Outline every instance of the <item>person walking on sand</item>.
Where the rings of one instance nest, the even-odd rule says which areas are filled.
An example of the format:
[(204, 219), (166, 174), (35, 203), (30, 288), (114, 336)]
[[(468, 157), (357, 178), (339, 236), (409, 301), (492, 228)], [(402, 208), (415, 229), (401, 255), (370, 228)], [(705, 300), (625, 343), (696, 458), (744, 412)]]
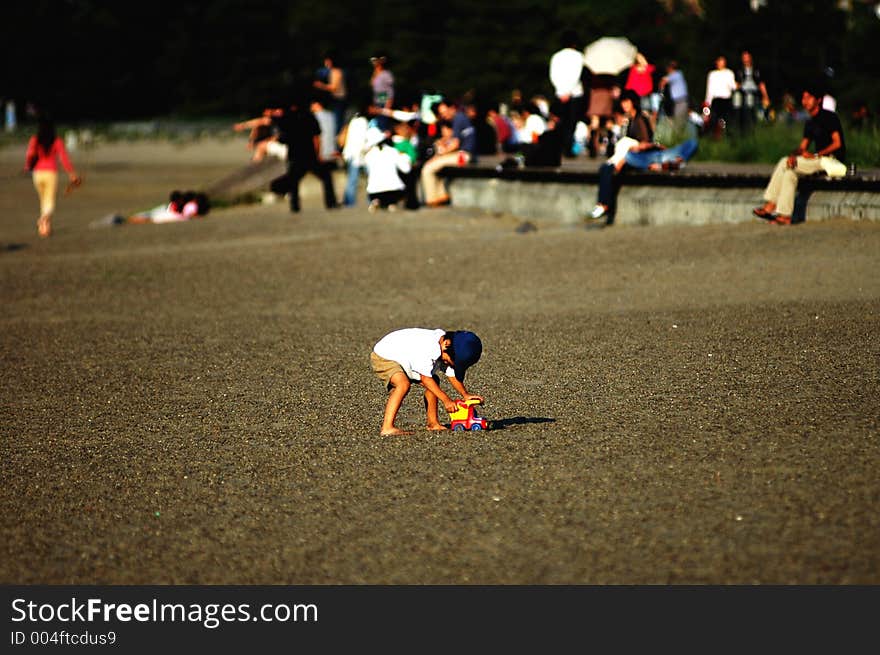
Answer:
[(38, 121), (37, 133), (30, 138), (27, 148), (25, 168), (32, 174), (34, 186), (38, 195), (40, 206), (40, 216), (37, 222), (38, 236), (45, 238), (52, 234), (52, 219), (56, 203), (58, 176), (58, 167), (57, 162), (59, 158), (69, 180), (68, 189), (81, 184), (81, 179), (76, 173), (62, 140), (57, 136), (54, 124), (48, 117), (43, 116)]

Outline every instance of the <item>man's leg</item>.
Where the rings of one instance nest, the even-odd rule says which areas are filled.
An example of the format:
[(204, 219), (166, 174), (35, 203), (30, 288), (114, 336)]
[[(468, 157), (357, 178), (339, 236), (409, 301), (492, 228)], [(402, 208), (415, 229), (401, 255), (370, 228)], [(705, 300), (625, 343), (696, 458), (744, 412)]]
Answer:
[(560, 123), (559, 127), (562, 136), (561, 140), (562, 154), (565, 157), (571, 157), (575, 127), (574, 116), (574, 99), (570, 98), (565, 103), (560, 100), (559, 107)]
[(647, 163), (647, 167), (652, 170), (674, 170), (678, 167), (682, 166), (697, 152), (698, 144), (697, 139), (689, 139), (679, 144), (666, 149), (635, 153), (628, 153), (626, 157), (626, 164), (632, 167), (638, 167), (634, 162), (640, 162)]
[(660, 153), (663, 151), (655, 150), (653, 151), (642, 151), (640, 152), (628, 151), (625, 157), (626, 164), (631, 167), (640, 170), (647, 170), (652, 164), (661, 162)]
[(331, 209), (337, 207), (337, 202), (332, 180), (331, 170), (332, 162), (316, 162), (313, 171), (319, 178), (322, 182), (325, 208)]
[(397, 372), (391, 378), (389, 384), (391, 388), (384, 413), (382, 427), (380, 433), (381, 436), (389, 436), (410, 434), (412, 432), (401, 430), (395, 426), (395, 421), (403, 400), (407, 394), (411, 386), (411, 382), (404, 372)]
[(680, 129), (687, 125), (689, 110), (688, 100), (683, 100), (675, 101), (674, 106), (673, 113), (675, 128)]
[(333, 101), (333, 110), (335, 121), (335, 137), (339, 135), (344, 125), (346, 105), (344, 99), (337, 99)]
[[(698, 143), (696, 139), (689, 139), (677, 145), (663, 150), (651, 151), (647, 154), (655, 153), (655, 158), (651, 161), (656, 161), (663, 163), (679, 161), (685, 162), (692, 158), (698, 148)], [(630, 164), (629, 157), (627, 155), (627, 164)]]
[(586, 123), (587, 119), (585, 113), (587, 108), (585, 95), (570, 99), (571, 109), (571, 133), (570, 142), (568, 146), (568, 150), (563, 150), (564, 154), (569, 153), (573, 156), (576, 156), (574, 151), (575, 143), (574, 139), (577, 128), (577, 124), (582, 121)]
[(764, 209), (769, 212), (775, 211), (782, 188), (783, 177), (787, 168), (787, 157), (783, 157), (778, 162), (765, 189), (763, 197), (765, 201)]
[(421, 177), (426, 204), (438, 203), (448, 199), (448, 194), (444, 182), (437, 174), (439, 170), (447, 166), (452, 165), (458, 160), (458, 153), (448, 153), (450, 154), (436, 156), (427, 161), (423, 166)]
[(620, 185), (615, 183), (615, 177), (620, 177), (615, 175), (616, 169), (615, 165), (605, 161), (599, 168), (599, 175), (597, 199), (597, 203), (590, 215), (592, 219), (598, 219), (604, 217), (606, 220), (606, 225), (611, 225), (614, 220), (614, 216), (616, 209), (616, 195)]
[(408, 173), (400, 176), (404, 181), (406, 186), (405, 195), (406, 200), (405, 205), (406, 209), (413, 210), (418, 209), (420, 206), (417, 189), (418, 185), (418, 178), (419, 172), (414, 169)]
[(380, 204), (383, 209), (396, 209), (397, 204), (399, 203), (404, 196), (404, 190), (398, 191), (390, 191), (379, 194)]
[(301, 208), (300, 205), (299, 188), (300, 182), (306, 171), (302, 166), (295, 163), (291, 163), (288, 168), (290, 204), (290, 208), (292, 212), (299, 212)]
[(606, 162), (599, 167), (599, 175), (598, 194), (597, 203), (609, 208), (613, 202), (613, 177), (615, 169), (613, 164)]
[(778, 215), (790, 219), (794, 208), (795, 195), (797, 190), (798, 181), (799, 177), (813, 174), (823, 170), (819, 158), (810, 158), (798, 157), (794, 169), (786, 168), (782, 176), (780, 192), (776, 202), (776, 207)]

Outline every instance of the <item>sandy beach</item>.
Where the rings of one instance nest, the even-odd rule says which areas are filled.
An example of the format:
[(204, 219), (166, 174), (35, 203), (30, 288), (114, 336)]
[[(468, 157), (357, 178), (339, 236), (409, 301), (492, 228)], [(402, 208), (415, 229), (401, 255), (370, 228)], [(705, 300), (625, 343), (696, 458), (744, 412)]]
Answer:
[[(547, 223), (523, 233), (515, 216), (450, 208), (370, 214), (364, 208), (324, 211), (315, 178), (304, 181), (303, 212), (293, 216), (284, 202), (216, 209), (203, 219), (168, 225), (96, 226), (103, 215), (132, 213), (163, 203), (173, 188), (202, 188), (248, 161), (243, 138), (181, 146), (143, 142), (107, 145), (71, 153), (86, 183), (59, 201), (52, 238), (36, 237), (37, 200), (31, 181), (20, 173), (24, 149), (0, 149), (0, 536), (0, 582), (20, 584), (879, 584), (880, 573), (880, 223), (835, 220), (784, 228), (761, 224), (589, 229)], [(399, 423), (416, 434), (399, 438), (378, 437), (385, 396), (367, 361), (373, 344), (387, 332), (409, 326), (474, 330), (486, 349), (467, 379), (493, 429), (480, 433), (428, 432), (417, 388), (405, 401)]]

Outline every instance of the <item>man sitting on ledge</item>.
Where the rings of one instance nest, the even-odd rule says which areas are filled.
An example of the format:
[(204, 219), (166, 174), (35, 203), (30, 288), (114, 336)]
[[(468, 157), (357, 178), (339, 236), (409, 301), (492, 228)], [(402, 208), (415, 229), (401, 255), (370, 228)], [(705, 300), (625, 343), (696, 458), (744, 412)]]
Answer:
[[(778, 225), (790, 225), (799, 177), (812, 175), (823, 171), (833, 178), (845, 175), (846, 146), (840, 121), (836, 113), (821, 108), (823, 94), (815, 89), (807, 89), (803, 93), (801, 102), (809, 117), (804, 127), (803, 137), (797, 149), (790, 155), (779, 160), (764, 193), (765, 204), (752, 210), (757, 217)], [(807, 150), (811, 142), (815, 144), (815, 151), (811, 153)]]
[(477, 148), (476, 131), (464, 111), (459, 109), (450, 101), (443, 99), (431, 107), (440, 120), (448, 121), (452, 126), (454, 145), (440, 154), (436, 154), (423, 164), (421, 176), (425, 204), (430, 207), (436, 207), (449, 204), (450, 200), (444, 181), (437, 175), (438, 171), (447, 166), (457, 165), (461, 166), (471, 162), (476, 162), (477, 156)]

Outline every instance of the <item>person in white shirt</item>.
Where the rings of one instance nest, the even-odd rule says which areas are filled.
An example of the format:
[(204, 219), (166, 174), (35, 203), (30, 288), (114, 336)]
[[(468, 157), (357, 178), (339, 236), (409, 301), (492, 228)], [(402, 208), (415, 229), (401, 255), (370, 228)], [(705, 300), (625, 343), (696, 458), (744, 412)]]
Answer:
[(396, 149), (389, 134), (376, 127), (370, 127), (367, 131), (364, 163), (367, 169), (367, 185), (366, 189), (369, 201), (368, 211), (374, 212), (378, 209), (394, 209), (399, 201), (403, 198), (406, 186), (399, 173), (408, 174), (411, 170), (411, 159), (407, 154)]
[(348, 207), (356, 205), (358, 186), (361, 173), (365, 168), (363, 158), (366, 145), (366, 137), (369, 120), (367, 114), (369, 105), (368, 103), (361, 106), (356, 114), (351, 119), (340, 136), (342, 143), (342, 157), (347, 167), (347, 179), (343, 197), (343, 204)]
[(709, 108), (710, 118), (706, 131), (714, 132), (717, 136), (725, 125), (729, 124), (731, 118), (733, 105), (732, 99), (734, 91), (738, 88), (734, 72), (727, 67), (726, 57), (718, 56), (715, 62), (715, 69), (709, 72), (707, 76), (705, 101), (704, 106)]
[(532, 103), (528, 103), (522, 107), (519, 112), (515, 112), (512, 116), (512, 121), (516, 129), (517, 141), (522, 146), (527, 146), (537, 144), (539, 137), (545, 132), (547, 125), (545, 120), (536, 106)]
[(442, 329), (404, 328), (387, 334), (375, 344), (370, 359), (372, 368), (390, 393), (386, 403), (380, 435), (391, 436), (412, 434), (395, 426), (396, 417), (404, 399), (415, 381), (425, 388), (424, 397), (428, 430), (444, 430), (449, 429), (439, 422), (438, 401), (442, 403), (447, 412), (454, 412), (458, 407), (439, 385), (438, 372), (444, 370), (450, 384), (466, 400), (473, 399), (484, 400), (479, 396), (470, 394), (463, 385), (466, 370), (478, 361), (482, 353), (482, 343), (477, 335), (468, 331), (447, 331)]
[(310, 103), (310, 109), (314, 115), (320, 127), (320, 142), (319, 159), (323, 162), (333, 162), (334, 158), (338, 155), (336, 140), (336, 129), (335, 118), (332, 112), (327, 109), (326, 100), (322, 97), (318, 96)]
[(566, 30), (561, 37), (562, 48), (551, 56), (549, 67), (549, 76), (559, 103), (557, 111), (560, 121), (559, 127), (561, 134), (563, 157), (574, 157), (574, 134), (578, 120), (583, 120), (586, 109), (582, 79), (584, 64), (584, 55), (580, 49), (577, 34), (572, 30)]

